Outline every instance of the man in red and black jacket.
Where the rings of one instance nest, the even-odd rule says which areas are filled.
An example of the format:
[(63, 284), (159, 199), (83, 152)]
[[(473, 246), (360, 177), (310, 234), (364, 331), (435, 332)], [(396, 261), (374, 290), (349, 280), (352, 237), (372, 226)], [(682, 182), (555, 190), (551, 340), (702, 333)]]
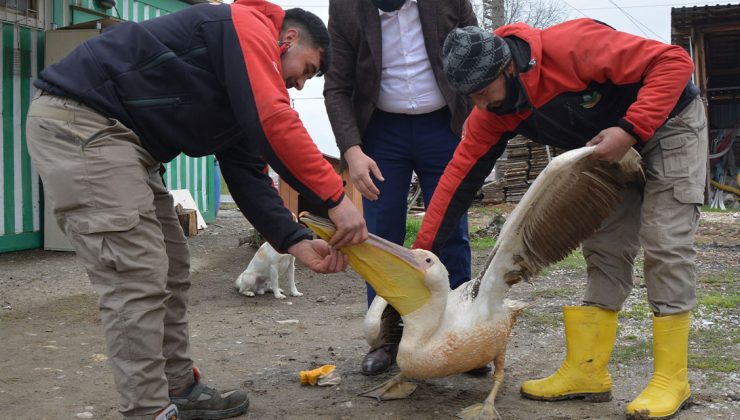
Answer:
[(628, 416), (668, 417), (686, 405), (690, 395), (687, 373), (687, 354), (690, 311), (696, 305), (693, 239), (703, 198), (707, 152), (706, 116), (696, 88), (690, 81), (693, 65), (684, 49), (617, 31), (602, 22), (581, 18), (541, 30), (522, 24), (499, 27), (493, 35), (474, 27), (453, 30), (445, 40), (443, 60), (447, 79), (456, 91), (470, 96), (476, 106), (465, 123), (463, 138), (436, 189), (414, 246), (438, 252), (513, 136), (520, 134), (538, 142), (567, 149), (596, 145), (592, 158), (614, 162), (620, 160), (631, 146), (640, 151), (646, 166), (647, 182), (644, 190), (625, 190), (623, 203), (598, 231), (582, 245), (588, 268), (588, 283), (581, 307), (564, 307), (567, 353), (562, 368), (547, 378), (524, 382), (521, 395), (543, 401), (585, 397), (594, 401), (610, 400), (611, 382), (607, 367), (616, 332), (617, 313), (632, 289), (633, 261), (641, 244), (645, 253), (644, 275), (653, 317), (655, 373), (649, 385), (627, 408)]
[[(29, 153), (42, 179), (57, 221), (83, 261), (98, 295), (108, 351), (124, 417), (134, 419), (169, 418), (179, 412), (184, 417), (223, 418), (244, 413), (249, 403), (244, 391), (219, 392), (204, 385), (190, 355), (186, 310), (189, 282), (189, 251), (169, 195), (158, 172), (162, 164), (182, 153), (192, 156), (216, 155), (229, 189), (246, 217), (278, 251), (290, 253), (317, 273), (343, 271), (348, 261), (337, 249), (364, 241), (368, 237), (363, 218), (344, 194), (342, 181), (316, 147), (290, 104), (287, 88), (301, 89), (308, 78), (327, 72), (331, 54), (327, 28), (317, 16), (300, 9), (287, 10), (261, 0), (237, 0), (235, 4), (203, 4), (141, 23), (125, 22), (82, 44), (61, 61), (43, 70), (34, 84), (40, 91), (30, 107), (27, 128)], [(325, 207), (339, 229), (330, 243), (313, 239), (310, 231), (293, 220), (264, 170), (267, 163), (306, 199)]]

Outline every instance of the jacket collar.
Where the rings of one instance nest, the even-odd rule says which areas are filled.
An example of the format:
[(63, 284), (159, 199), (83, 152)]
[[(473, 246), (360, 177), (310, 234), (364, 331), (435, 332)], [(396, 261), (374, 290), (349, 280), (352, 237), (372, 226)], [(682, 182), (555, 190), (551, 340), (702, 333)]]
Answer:
[(541, 74), (542, 42), (540, 29), (534, 28), (523, 23), (501, 26), (493, 32), (502, 37), (507, 38), (507, 44), (516, 48), (512, 48), (513, 58), (519, 71), (519, 76), (521, 84), (530, 100), (536, 97)]
[[(418, 3), (418, 0), (405, 0), (407, 1), (403, 4), (399, 10), (404, 9), (410, 7), (410, 3)], [(382, 10), (378, 9), (378, 12), (380, 16), (387, 15), (393, 15), (397, 13), (399, 11), (386, 12)]]

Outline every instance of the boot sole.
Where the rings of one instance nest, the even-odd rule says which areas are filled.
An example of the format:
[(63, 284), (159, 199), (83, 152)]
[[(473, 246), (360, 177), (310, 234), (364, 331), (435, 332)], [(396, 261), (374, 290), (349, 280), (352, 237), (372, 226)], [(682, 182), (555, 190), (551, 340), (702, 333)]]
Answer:
[(178, 420), (218, 420), (232, 417), (246, 413), (249, 407), (249, 401), (247, 400), (242, 405), (228, 409), (222, 410), (195, 410), (179, 411)]
[(387, 372), (391, 369), (389, 367), (388, 369), (375, 371), (366, 371), (362, 370), (361, 373), (362, 375), (367, 376), (377, 376)]
[(644, 414), (640, 412), (626, 414), (626, 420), (664, 420), (671, 419), (675, 417), (679, 414), (681, 410), (688, 409), (693, 403), (693, 396), (689, 396), (673, 413), (667, 416), (657, 417), (652, 417), (648, 414)]
[(520, 391), (521, 396), (528, 399), (540, 401), (561, 401), (575, 399), (583, 399), (584, 401), (597, 403), (602, 402), (607, 402), (612, 400), (612, 395), (610, 391), (598, 393), (575, 393), (552, 397), (539, 396), (526, 393)]

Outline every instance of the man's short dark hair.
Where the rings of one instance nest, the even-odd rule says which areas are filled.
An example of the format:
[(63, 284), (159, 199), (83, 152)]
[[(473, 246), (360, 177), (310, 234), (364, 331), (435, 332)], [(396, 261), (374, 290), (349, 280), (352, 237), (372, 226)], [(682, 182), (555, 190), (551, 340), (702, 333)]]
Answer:
[(300, 8), (293, 8), (285, 11), (285, 15), (281, 30), (283, 31), (291, 27), (298, 27), (300, 34), (300, 38), (303, 42), (307, 42), (312, 47), (321, 50), (321, 61), (317, 76), (321, 76), (327, 72), (331, 63), (331, 47), (330, 40), (327, 28), (323, 21), (317, 16), (310, 12)]

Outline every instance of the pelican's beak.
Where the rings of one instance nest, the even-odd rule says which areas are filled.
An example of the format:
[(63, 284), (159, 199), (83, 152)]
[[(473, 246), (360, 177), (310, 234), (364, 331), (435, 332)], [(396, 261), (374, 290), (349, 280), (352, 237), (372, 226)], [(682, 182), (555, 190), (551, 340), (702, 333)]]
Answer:
[[(420, 308), (430, 299), (431, 295), (429, 288), (425, 285), (426, 270), (434, 263), (422, 252), (411, 250), (370, 234), (366, 242), (356, 245), (345, 247), (340, 250), (348, 256), (350, 266), (374, 288), (377, 294), (390, 303), (402, 316), (410, 313)], [(336, 226), (330, 220), (304, 212), (299, 217), (300, 221), (305, 224), (321, 238), (328, 241), (336, 231)]]

